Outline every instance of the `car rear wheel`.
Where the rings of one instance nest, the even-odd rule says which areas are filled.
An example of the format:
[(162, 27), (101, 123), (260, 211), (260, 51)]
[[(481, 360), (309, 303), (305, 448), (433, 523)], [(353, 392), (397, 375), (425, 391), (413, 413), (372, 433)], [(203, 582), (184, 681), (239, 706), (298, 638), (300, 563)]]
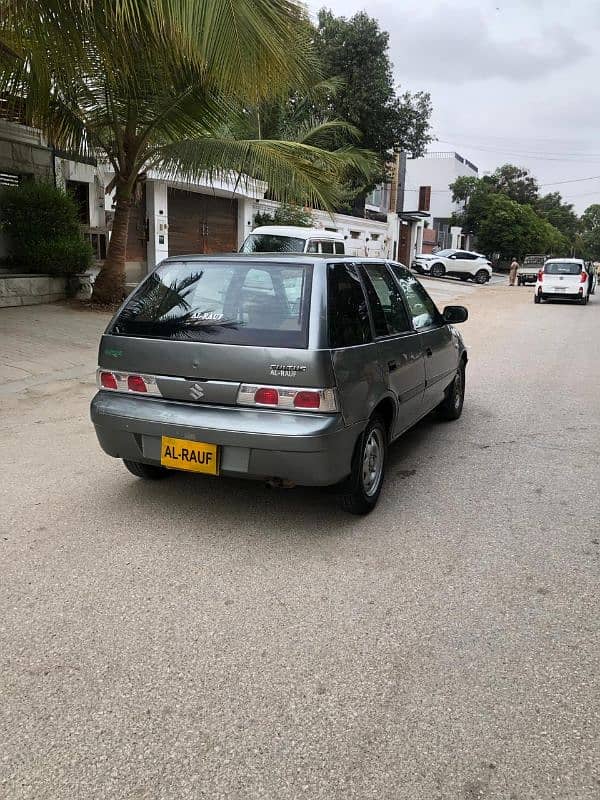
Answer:
[(356, 446), (352, 461), (352, 470), (341, 498), (342, 508), (350, 513), (357, 515), (363, 515), (371, 512), (377, 503), (381, 490), (384, 478), (387, 449), (387, 433), (383, 421), (378, 417), (373, 417), (369, 422)]
[(130, 473), (137, 477), (148, 480), (159, 480), (169, 476), (170, 472), (167, 468), (124, 459), (123, 460), (124, 465)]
[(430, 269), (430, 275), (435, 278), (440, 278), (444, 276), (446, 271), (445, 266), (439, 262), (432, 265)]
[(465, 364), (461, 363), (454, 380), (446, 392), (446, 397), (438, 407), (438, 414), (441, 419), (447, 421), (452, 421), (457, 419), (461, 416), (464, 403), (465, 387)]
[(489, 274), (486, 270), (480, 269), (482, 270), (478, 270), (474, 277), (475, 282), (479, 284), (484, 284), (488, 282), (490, 278)]

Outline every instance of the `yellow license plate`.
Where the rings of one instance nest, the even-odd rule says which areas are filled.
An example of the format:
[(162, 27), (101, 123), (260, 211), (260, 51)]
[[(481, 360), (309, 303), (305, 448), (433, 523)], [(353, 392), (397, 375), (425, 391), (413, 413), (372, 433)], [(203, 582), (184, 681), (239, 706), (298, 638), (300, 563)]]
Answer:
[(217, 445), (163, 436), (161, 443), (161, 465), (170, 468), (215, 475), (219, 475), (219, 449)]

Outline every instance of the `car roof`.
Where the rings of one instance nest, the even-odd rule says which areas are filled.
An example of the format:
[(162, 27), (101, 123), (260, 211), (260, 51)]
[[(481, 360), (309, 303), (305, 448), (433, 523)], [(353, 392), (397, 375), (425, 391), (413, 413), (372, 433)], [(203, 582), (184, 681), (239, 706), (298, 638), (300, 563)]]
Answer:
[(583, 264), (584, 260), (579, 258), (567, 257), (562, 258), (558, 257), (556, 258), (547, 259), (545, 263), (566, 263)]
[(360, 257), (348, 255), (301, 253), (286, 253), (271, 252), (250, 254), (241, 253), (195, 254), (171, 256), (160, 263), (191, 262), (222, 262), (257, 263), (274, 260), (285, 263), (299, 264), (332, 262), (363, 263), (374, 263), (381, 264), (382, 262), (393, 263), (404, 266), (398, 262), (393, 262), (389, 259), (378, 257)]
[(343, 235), (338, 233), (318, 228), (310, 228), (299, 226), (274, 226), (259, 226), (253, 229), (251, 233), (297, 237), (305, 239), (312, 238), (339, 240), (343, 240)]

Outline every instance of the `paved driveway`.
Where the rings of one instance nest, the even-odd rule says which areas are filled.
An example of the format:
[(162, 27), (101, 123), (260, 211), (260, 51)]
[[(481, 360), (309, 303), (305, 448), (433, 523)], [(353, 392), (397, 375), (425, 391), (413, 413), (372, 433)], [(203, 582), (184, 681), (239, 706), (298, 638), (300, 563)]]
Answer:
[[(467, 294), (472, 316), (463, 329), (470, 346), (467, 401), (462, 419), (452, 424), (422, 423), (393, 448), (380, 506), (365, 520), (341, 514), (326, 491), (271, 491), (255, 483), (176, 476), (157, 485), (138, 481), (98, 450), (87, 418), (92, 382), (80, 376), (14, 390), (0, 398), (0, 442), (2, 449), (0, 557), (0, 797), (10, 800), (130, 800), (350, 798), (420, 800), (596, 800), (600, 795), (600, 543), (597, 481), (600, 434), (598, 415), (599, 372), (594, 344), (600, 322), (600, 299), (587, 306), (532, 305), (530, 289), (485, 286)], [(38, 309), (39, 335), (30, 350), (44, 363), (54, 353), (69, 355), (72, 368), (95, 367), (95, 343), (85, 336), (101, 319)], [(2, 333), (14, 326), (1, 311)], [(68, 334), (56, 338), (50, 319)]]

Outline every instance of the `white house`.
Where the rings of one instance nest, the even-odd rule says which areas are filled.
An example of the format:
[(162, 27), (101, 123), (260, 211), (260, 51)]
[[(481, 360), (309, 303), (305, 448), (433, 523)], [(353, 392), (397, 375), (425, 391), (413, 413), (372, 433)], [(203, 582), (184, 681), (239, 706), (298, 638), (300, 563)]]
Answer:
[(453, 214), (461, 210), (461, 205), (453, 202), (449, 186), (460, 176), (478, 177), (478, 167), (457, 152), (431, 152), (420, 158), (407, 160), (404, 199), (404, 209), (430, 213), (431, 217), (430, 234), (424, 238), (423, 251), (429, 251), (435, 247), (469, 247), (469, 232), (449, 224)]

